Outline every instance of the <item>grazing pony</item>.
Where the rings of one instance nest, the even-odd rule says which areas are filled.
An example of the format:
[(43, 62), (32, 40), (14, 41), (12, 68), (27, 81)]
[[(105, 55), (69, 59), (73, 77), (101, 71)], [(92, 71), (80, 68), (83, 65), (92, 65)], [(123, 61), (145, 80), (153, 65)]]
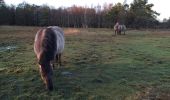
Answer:
[(121, 35), (121, 32), (125, 33), (124, 34), (124, 36), (126, 31), (126, 27), (123, 23), (123, 25), (120, 25), (116, 23), (114, 26), (114, 29), (115, 35)]
[(64, 34), (61, 28), (60, 28), (56, 26), (49, 26), (51, 27), (44, 28), (39, 30), (37, 33), (35, 37), (34, 46), (34, 51), (36, 55), (38, 60), (39, 68), (42, 80), (43, 80), (45, 84), (47, 89), (49, 90), (53, 90), (52, 73), (53, 75), (52, 66), (54, 66), (55, 65), (51, 63), (56, 59), (57, 63), (58, 61), (61, 66), (61, 55), (64, 49), (64, 45), (65, 41), (64, 38)]

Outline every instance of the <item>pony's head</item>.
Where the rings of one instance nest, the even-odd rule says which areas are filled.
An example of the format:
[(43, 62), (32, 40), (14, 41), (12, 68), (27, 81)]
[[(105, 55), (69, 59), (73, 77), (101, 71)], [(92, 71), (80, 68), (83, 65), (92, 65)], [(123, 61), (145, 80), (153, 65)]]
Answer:
[(51, 91), (52, 90), (53, 90), (52, 73), (53, 75), (52, 68), (52, 67), (49, 60), (48, 62), (45, 58), (46, 57), (42, 57), (45, 55), (41, 55), (40, 59), (39, 60), (39, 68), (41, 76), (42, 79), (45, 84), (47, 89)]

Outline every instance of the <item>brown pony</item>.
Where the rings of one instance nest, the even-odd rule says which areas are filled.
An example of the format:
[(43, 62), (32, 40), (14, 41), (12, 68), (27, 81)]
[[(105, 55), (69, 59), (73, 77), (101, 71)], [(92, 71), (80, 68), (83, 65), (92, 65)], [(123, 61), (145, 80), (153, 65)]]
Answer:
[(56, 61), (59, 62), (59, 63), (61, 67), (61, 55), (64, 49), (64, 45), (65, 41), (64, 38), (64, 34), (61, 28), (60, 28), (56, 26), (49, 26), (51, 27), (44, 28), (39, 30), (36, 35), (35, 38), (34, 47), (34, 51), (36, 55), (38, 60), (39, 68), (42, 80), (43, 80), (45, 84), (47, 89), (49, 90), (53, 90), (52, 73), (53, 75), (52, 67), (55, 64), (52, 64), (52, 60), (53, 62), (56, 57)]

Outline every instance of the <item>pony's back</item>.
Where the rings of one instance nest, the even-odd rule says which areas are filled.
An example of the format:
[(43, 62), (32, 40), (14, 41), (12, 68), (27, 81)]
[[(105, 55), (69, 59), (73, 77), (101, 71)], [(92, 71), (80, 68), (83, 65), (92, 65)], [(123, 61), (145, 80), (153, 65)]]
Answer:
[(64, 34), (61, 28), (60, 28), (56, 26), (52, 26), (45, 28), (38, 31), (35, 38), (34, 49), (35, 53), (39, 55), (36, 56), (39, 58), (39, 63), (43, 63), (44, 62), (53, 60), (56, 54), (62, 53), (64, 49)]
[(59, 54), (63, 52), (64, 48), (65, 41), (64, 37), (64, 33), (62, 29), (56, 26), (49, 26), (48, 28), (53, 30), (54, 34), (55, 32), (56, 40), (56, 44), (57, 48), (56, 46), (56, 50), (55, 54)]

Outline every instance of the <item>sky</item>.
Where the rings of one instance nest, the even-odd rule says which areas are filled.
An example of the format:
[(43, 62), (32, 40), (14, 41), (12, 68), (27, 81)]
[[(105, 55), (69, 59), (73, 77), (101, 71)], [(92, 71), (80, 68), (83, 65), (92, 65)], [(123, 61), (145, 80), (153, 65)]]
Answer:
[[(122, 3), (125, 1), (123, 0), (4, 0), (5, 2), (6, 3), (10, 5), (10, 4), (17, 5), (20, 3), (24, 2), (24, 1), (31, 4), (41, 5), (43, 4), (47, 4), (51, 6), (54, 6), (55, 8), (62, 7), (69, 7), (73, 5), (86, 6), (91, 7), (91, 5), (96, 6), (99, 4), (99, 5), (103, 5), (104, 3), (111, 4), (109, 3), (115, 4), (119, 2)], [(167, 10), (170, 10), (170, 0), (148, 0), (148, 3), (153, 3), (154, 5), (153, 10), (157, 11), (161, 15), (156, 18), (161, 21), (165, 18), (167, 18), (167, 20), (170, 16), (170, 11)], [(133, 2), (133, 0), (127, 0), (127, 4), (129, 4)]]

